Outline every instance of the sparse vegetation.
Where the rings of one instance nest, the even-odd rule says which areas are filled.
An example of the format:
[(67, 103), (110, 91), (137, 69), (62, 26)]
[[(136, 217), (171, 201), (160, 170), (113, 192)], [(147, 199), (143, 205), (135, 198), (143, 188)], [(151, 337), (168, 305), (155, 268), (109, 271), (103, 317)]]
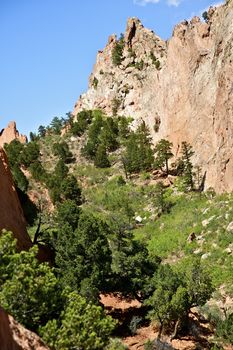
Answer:
[(121, 63), (123, 59), (123, 52), (125, 43), (124, 41), (124, 37), (122, 33), (120, 37), (116, 42), (114, 47), (112, 51), (112, 61), (115, 66), (119, 66)]
[[(55, 267), (36, 263), (36, 247), (28, 252), (16, 253), (11, 235), (1, 236), (9, 250), (3, 254), (4, 273), (2, 277), (0, 292), (1, 303), (19, 321), (40, 334), (47, 343), (55, 349), (66, 349), (80, 342), (93, 349), (125, 349), (119, 341), (110, 339), (116, 323), (106, 316), (99, 304), (100, 293), (117, 293), (125, 298), (136, 299), (144, 304), (145, 310), (143, 315), (133, 315), (127, 322), (127, 331), (134, 335), (146, 318), (158, 323), (161, 337), (165, 332), (172, 338), (188, 330), (183, 326), (189, 324), (188, 320), (190, 308), (203, 306), (223, 283), (225, 292), (232, 296), (232, 275), (231, 232), (230, 225), (233, 220), (233, 195), (217, 195), (211, 190), (205, 193), (195, 192), (201, 181), (201, 169), (193, 166), (192, 161), (194, 150), (190, 144), (183, 142), (178, 161), (175, 165), (169, 164), (173, 157), (172, 144), (167, 140), (160, 140), (153, 150), (151, 135), (146, 123), (142, 121), (134, 132), (129, 126), (132, 119), (121, 116), (107, 117), (100, 111), (83, 111), (78, 114), (75, 123), (69, 117), (64, 124), (71, 126), (63, 138), (55, 131), (43, 126), (34, 140), (25, 145), (14, 142), (6, 147), (13, 173), (18, 185), (25, 193), (30, 189), (47, 189), (55, 208), (51, 214), (44, 205), (39, 205), (34, 215), (29, 209), (29, 217), (36, 216), (29, 222), (35, 246), (39, 243), (53, 250)], [(224, 338), (227, 343), (231, 344), (231, 313), (216, 328), (216, 347)], [(27, 314), (29, 305), (33, 305), (35, 317), (30, 324)], [(170, 174), (176, 174), (174, 185), (169, 185), (166, 181)], [(96, 328), (95, 338), (89, 335), (90, 323)], [(41, 292), (39, 297), (35, 297), (36, 284)], [(75, 310), (80, 314), (79, 320), (75, 319)], [(22, 176), (24, 168), (30, 173)], [(27, 273), (28, 280), (20, 277)], [(24, 307), (19, 303), (23, 296)], [(216, 324), (213, 316), (209, 322)], [(146, 347), (150, 348), (151, 343), (147, 342)], [(96, 314), (95, 320), (90, 316)]]

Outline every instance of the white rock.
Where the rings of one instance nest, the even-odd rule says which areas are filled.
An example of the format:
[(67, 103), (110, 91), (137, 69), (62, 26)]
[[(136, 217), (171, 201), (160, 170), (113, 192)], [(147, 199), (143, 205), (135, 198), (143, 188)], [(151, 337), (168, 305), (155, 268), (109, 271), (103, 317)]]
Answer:
[(143, 220), (141, 216), (137, 216), (135, 219), (136, 222), (141, 223)]
[(210, 253), (206, 253), (201, 256), (201, 259), (204, 260), (208, 258), (210, 255), (211, 257), (211, 253), (209, 252)]
[(226, 230), (229, 231), (227, 232), (233, 231), (233, 221), (229, 223)]
[(202, 226), (205, 227), (215, 218), (215, 215), (211, 217), (202, 221)]

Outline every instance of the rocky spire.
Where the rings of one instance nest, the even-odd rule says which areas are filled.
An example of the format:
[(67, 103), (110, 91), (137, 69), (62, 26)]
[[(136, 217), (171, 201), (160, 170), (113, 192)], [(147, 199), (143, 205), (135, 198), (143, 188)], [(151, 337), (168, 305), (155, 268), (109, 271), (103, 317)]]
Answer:
[(0, 147), (3, 147), (4, 143), (9, 143), (14, 140), (18, 140), (23, 143), (25, 143), (27, 142), (27, 138), (26, 136), (19, 133), (16, 127), (16, 125), (15, 121), (11, 121), (6, 128), (2, 129), (0, 133)]

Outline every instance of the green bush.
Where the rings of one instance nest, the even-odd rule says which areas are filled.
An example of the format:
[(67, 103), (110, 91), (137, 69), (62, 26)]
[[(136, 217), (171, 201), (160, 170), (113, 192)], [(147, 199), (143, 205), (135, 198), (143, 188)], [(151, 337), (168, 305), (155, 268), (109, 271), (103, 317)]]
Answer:
[(121, 63), (123, 59), (123, 52), (125, 43), (124, 42), (124, 37), (122, 33), (120, 37), (120, 38), (115, 44), (112, 51), (112, 61), (115, 66), (119, 66)]

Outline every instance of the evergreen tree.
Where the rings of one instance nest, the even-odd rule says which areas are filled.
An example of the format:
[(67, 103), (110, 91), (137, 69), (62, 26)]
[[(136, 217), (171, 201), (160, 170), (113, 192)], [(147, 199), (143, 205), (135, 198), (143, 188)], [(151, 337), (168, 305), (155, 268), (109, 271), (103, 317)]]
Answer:
[(4, 144), (4, 149), (5, 149), (10, 167), (12, 167), (16, 165), (17, 163), (19, 166), (20, 162), (20, 156), (23, 150), (24, 146), (22, 143), (17, 140), (13, 140), (10, 144)]
[(64, 286), (69, 286), (74, 289), (80, 291), (81, 287), (81, 282), (88, 277), (90, 287), (98, 288), (99, 291), (105, 291), (109, 288), (108, 283), (111, 272), (111, 253), (108, 242), (109, 230), (108, 226), (100, 220), (91, 215), (92, 214), (83, 213), (79, 215), (80, 211), (74, 205), (75, 203), (71, 201), (67, 201), (59, 207), (57, 215), (58, 229), (57, 239), (55, 244), (56, 254), (56, 261), (58, 272)]
[(47, 263), (40, 263), (37, 258), (38, 250), (35, 246), (28, 251), (17, 252), (16, 242), (13, 238), (12, 234), (8, 232), (3, 232), (0, 237), (0, 254), (1, 258), (0, 275), (0, 298), (1, 306), (13, 316), (19, 322), (28, 328), (35, 331), (38, 327), (46, 324), (49, 319), (56, 318), (59, 314), (61, 310), (61, 302), (62, 302), (59, 284), (55, 276), (54, 271)]
[(74, 135), (80, 136), (85, 132), (88, 127), (89, 123), (90, 125), (93, 117), (92, 112), (91, 110), (83, 110), (77, 114), (77, 121), (75, 122), (72, 121), (71, 128), (71, 133)]
[(20, 164), (22, 164), (27, 167), (29, 167), (33, 162), (37, 161), (40, 155), (40, 148), (38, 143), (34, 141), (32, 142), (30, 142), (24, 146), (21, 153), (19, 157)]
[(39, 137), (45, 137), (46, 135), (46, 128), (44, 126), (40, 125), (38, 129), (38, 133)]
[(191, 161), (192, 156), (195, 154), (190, 144), (186, 142), (182, 142), (181, 152), (182, 154), (180, 160), (181, 173), (184, 185), (186, 189), (187, 190), (191, 190), (191, 192), (194, 188), (194, 184), (193, 175), (194, 177), (193, 169), (193, 165)]
[(68, 144), (64, 141), (63, 141), (59, 143), (54, 143), (52, 148), (53, 152), (54, 155), (57, 156), (66, 163), (70, 163), (72, 161), (72, 157), (73, 157), (72, 153), (69, 149), (69, 148)]
[(16, 164), (11, 168), (14, 182), (17, 188), (18, 187), (21, 191), (26, 193), (28, 188), (28, 181), (26, 177), (18, 165)]
[(117, 121), (110, 117), (108, 117), (105, 121), (102, 129), (101, 130), (99, 137), (101, 144), (103, 144), (109, 152), (114, 151), (119, 147), (117, 139), (118, 135), (118, 128)]
[(76, 178), (72, 175), (68, 176), (62, 181), (61, 186), (61, 192), (64, 197), (65, 200), (70, 199), (70, 200), (74, 200), (77, 205), (80, 205), (82, 202), (81, 194), (81, 190), (79, 186)]
[(171, 206), (171, 205), (166, 198), (166, 191), (165, 187), (162, 182), (158, 182), (158, 183), (155, 188), (155, 193), (154, 204), (155, 206), (158, 210), (158, 215), (168, 212)]
[(62, 118), (54, 117), (51, 122), (50, 125), (51, 129), (55, 134), (60, 135), (61, 131), (63, 125)]
[(110, 167), (110, 162), (108, 158), (105, 145), (101, 144), (100, 144), (97, 149), (97, 151), (95, 157), (94, 163), (96, 167), (102, 168), (106, 168)]
[(124, 40), (124, 36), (125, 35), (121, 34), (120, 39), (116, 42), (112, 51), (112, 61), (115, 66), (119, 66), (121, 64), (123, 57), (123, 52), (125, 43)]
[(97, 149), (100, 142), (99, 136), (102, 128), (104, 126), (104, 122), (103, 118), (102, 113), (96, 113), (96, 114), (91, 125), (90, 126), (88, 131), (88, 135), (87, 142), (82, 151), (83, 151), (83, 153), (87, 158), (94, 159), (96, 154)]
[[(65, 178), (66, 178), (67, 175), (69, 171), (68, 167), (67, 167), (62, 159), (60, 159), (57, 163), (54, 170), (54, 173), (56, 180), (61, 181)], [(58, 185), (58, 183), (55, 185), (59, 186), (61, 184), (59, 183)]]
[(122, 159), (126, 172), (132, 173), (137, 172), (144, 170), (150, 170), (154, 161), (154, 157), (152, 147), (152, 143), (150, 134), (149, 130), (144, 121), (143, 121), (137, 129), (135, 133), (131, 132), (126, 142), (126, 149)]
[(78, 349), (83, 350), (101, 350), (106, 349), (106, 346), (109, 342), (109, 338), (112, 332), (115, 327), (116, 323), (110, 316), (106, 316), (102, 308), (91, 303), (87, 300), (79, 295), (75, 292), (73, 292), (68, 295), (65, 309), (61, 315), (61, 320), (53, 319), (44, 327), (40, 329), (40, 333), (47, 344), (52, 348), (58, 350)]
[(155, 151), (156, 155), (155, 162), (155, 168), (160, 168), (162, 171), (165, 166), (165, 171), (168, 176), (169, 173), (169, 168), (168, 163), (169, 159), (173, 157), (173, 154), (171, 150), (173, 145), (168, 140), (162, 139), (156, 144)]

